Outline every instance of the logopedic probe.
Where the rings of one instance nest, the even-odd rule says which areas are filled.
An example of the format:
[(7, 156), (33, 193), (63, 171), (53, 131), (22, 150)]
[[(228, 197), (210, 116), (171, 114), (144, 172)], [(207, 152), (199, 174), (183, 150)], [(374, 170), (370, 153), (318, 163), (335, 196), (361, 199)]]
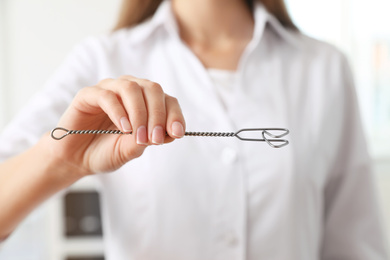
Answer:
[[(236, 131), (238, 132), (185, 132), (184, 136), (191, 136), (214, 137), (235, 137), (243, 141), (249, 141), (264, 142), (268, 143), (271, 147), (276, 148), (280, 148), (285, 146), (289, 144), (288, 140), (281, 138), (289, 134), (289, 130), (284, 128), (246, 128)], [(80, 134), (133, 134), (131, 133), (124, 133), (119, 130), (70, 130), (60, 127), (55, 127), (51, 132), (51, 137), (56, 140), (60, 140), (69, 135)], [(255, 138), (243, 137), (238, 134), (243, 134), (246, 132), (257, 132), (261, 138)], [(55, 133), (57, 131), (61, 131), (66, 132), (60, 136), (56, 136)]]
[[(269, 144), (272, 148), (280, 148), (289, 144), (288, 140), (281, 138), (289, 134), (289, 130), (285, 128), (246, 128), (236, 131), (238, 132), (185, 132), (184, 136), (199, 136), (222, 137), (235, 137), (243, 141), (265, 142)], [(56, 140), (60, 140), (68, 135), (83, 134), (133, 134), (131, 133), (124, 133), (119, 130), (69, 130), (65, 128), (61, 127), (55, 127), (51, 132), (51, 137)], [(246, 132), (257, 132), (261, 138), (253, 138), (245, 137), (238, 135)], [(60, 136), (56, 136), (54, 132), (61, 131), (66, 132)], [(271, 131), (275, 132), (277, 133), (271, 133)]]

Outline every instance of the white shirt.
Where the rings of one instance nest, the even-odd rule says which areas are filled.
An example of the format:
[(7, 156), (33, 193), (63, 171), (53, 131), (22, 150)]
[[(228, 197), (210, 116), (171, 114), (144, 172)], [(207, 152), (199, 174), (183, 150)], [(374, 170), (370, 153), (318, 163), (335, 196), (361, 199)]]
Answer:
[(37, 95), (0, 136), (0, 156), (2, 160), (19, 153), (35, 143), (43, 133), (52, 129), (78, 90), (96, 84), (99, 80), (127, 74), (149, 79), (161, 84), (167, 93), (179, 99), (189, 131), (231, 131), (251, 127), (285, 127), (290, 129), (290, 145), (276, 150), (263, 143), (243, 142), (233, 138), (187, 137), (167, 145), (148, 147), (141, 157), (130, 162), (114, 173), (96, 176), (101, 185), (106, 259), (110, 260), (141, 259), (197, 259), (220, 260), (240, 259), (305, 260), (324, 259), (383, 260), (387, 259), (369, 159), (358, 113), (354, 87), (346, 60), (342, 54), (329, 45), (285, 29), (258, 3), (255, 8), (255, 29), (253, 38), (242, 57), (237, 72), (237, 80), (233, 87), (234, 98), (224, 106), (206, 69), (179, 37), (169, 1), (164, 1), (153, 18), (135, 28), (122, 30), (105, 36), (88, 39), (77, 47), (47, 85), (46, 89)]
[(235, 91), (235, 86), (237, 83), (238, 73), (234, 71), (223, 70), (219, 69), (208, 69), (208, 74), (214, 86), (214, 91), (216, 92), (220, 99), (224, 107), (224, 109), (226, 109), (234, 102), (235, 96), (236, 98)]

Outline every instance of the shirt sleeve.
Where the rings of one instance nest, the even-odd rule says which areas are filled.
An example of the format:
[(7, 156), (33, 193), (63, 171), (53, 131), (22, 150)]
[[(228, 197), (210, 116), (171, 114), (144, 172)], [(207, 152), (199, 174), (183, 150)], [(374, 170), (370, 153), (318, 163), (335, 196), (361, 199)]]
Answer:
[(93, 85), (97, 83), (95, 65), (93, 53), (93, 38), (86, 40), (75, 47), (55, 73), (47, 82), (43, 90), (30, 99), (30, 100), (18, 114), (5, 128), (0, 135), (0, 162), (5, 160), (22, 152), (36, 143), (44, 133), (49, 131), (56, 126), (57, 122), (68, 106), (77, 92), (83, 87)]
[[(95, 58), (96, 58), (95, 52), (92, 46), (96, 46), (96, 39), (90, 38), (76, 46), (70, 53), (62, 64), (48, 81), (42, 91), (36, 94), (25, 106), (3, 131), (0, 135), (0, 163), (8, 159), (21, 153), (36, 143), (43, 134), (54, 128), (76, 93), (83, 87), (93, 85), (97, 83), (97, 71)], [(4, 246), (6, 238), (0, 239), (0, 249)]]
[(342, 106), (340, 110), (342, 120), (335, 159), (325, 188), (324, 228), (322, 251), (322, 260), (337, 260), (385, 260), (389, 258), (386, 246), (386, 240), (376, 193), (374, 176), (370, 158), (368, 154), (366, 142), (362, 127), (353, 80), (347, 61), (343, 55), (341, 63), (341, 74), (342, 82), (341, 89)]

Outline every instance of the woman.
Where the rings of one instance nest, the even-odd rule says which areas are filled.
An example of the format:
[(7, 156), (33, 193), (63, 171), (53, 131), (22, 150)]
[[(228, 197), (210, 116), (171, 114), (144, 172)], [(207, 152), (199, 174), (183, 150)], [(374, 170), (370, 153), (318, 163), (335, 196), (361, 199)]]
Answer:
[[(283, 1), (202, 0), (136, 1), (125, 1), (116, 31), (104, 37), (90, 39), (77, 47), (46, 88), (4, 132), (0, 140), (0, 153), (4, 161), (0, 166), (0, 237), (6, 237), (33, 208), (48, 197), (87, 175), (95, 174), (101, 186), (107, 259), (328, 259), (387, 259), (379, 218), (370, 166), (359, 118), (353, 85), (345, 57), (331, 46), (311, 39), (298, 32), (287, 13)], [(210, 131), (231, 130), (248, 127), (277, 127), (290, 128), (290, 144), (282, 149), (274, 149), (258, 143), (250, 143), (227, 139), (203, 139), (187, 137), (168, 145), (156, 146), (183, 137), (185, 129)], [(60, 141), (53, 140), (48, 133), (56, 124), (67, 129), (119, 129), (132, 135), (101, 135), (69, 136)]]

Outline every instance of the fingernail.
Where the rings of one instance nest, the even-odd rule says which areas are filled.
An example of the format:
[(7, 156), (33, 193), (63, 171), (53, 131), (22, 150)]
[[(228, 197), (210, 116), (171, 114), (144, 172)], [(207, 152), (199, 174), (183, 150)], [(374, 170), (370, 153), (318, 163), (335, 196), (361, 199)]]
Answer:
[(122, 125), (122, 130), (126, 133), (128, 133), (132, 131), (130, 123), (128, 119), (126, 118), (128, 117), (123, 117), (120, 119), (121, 127)]
[(157, 126), (153, 129), (152, 136), (152, 143), (159, 145), (163, 144), (164, 143), (165, 135), (161, 126)]
[(146, 128), (145, 126), (140, 126), (137, 130), (137, 144), (143, 145), (147, 145), (148, 143)]
[(180, 138), (184, 136), (184, 128), (182, 124), (178, 122), (174, 122), (172, 125), (172, 135), (176, 137)]

